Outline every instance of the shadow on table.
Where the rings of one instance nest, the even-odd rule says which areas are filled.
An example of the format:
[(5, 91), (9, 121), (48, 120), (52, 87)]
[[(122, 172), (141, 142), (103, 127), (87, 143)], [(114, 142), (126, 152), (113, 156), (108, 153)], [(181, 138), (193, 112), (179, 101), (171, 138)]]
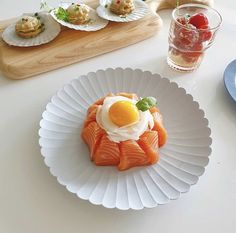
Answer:
[[(182, 77), (189, 74), (189, 72), (182, 72), (176, 71), (169, 67), (166, 60), (166, 56), (163, 56), (157, 59), (152, 59), (147, 61), (147, 62), (141, 65), (145, 67), (145, 70), (149, 70), (153, 72), (151, 73), (157, 73), (161, 75), (162, 77), (166, 77), (170, 79), (172, 82), (172, 79), (179, 78), (177, 77)], [(154, 66), (154, 70), (153, 68)]]
[[(214, 100), (211, 103), (212, 106), (214, 106), (214, 111), (211, 113), (214, 114), (216, 116), (220, 114), (224, 114), (224, 118), (225, 117), (232, 123), (236, 123), (235, 119), (236, 113), (236, 103), (231, 97), (227, 91), (224, 85), (223, 77), (221, 77), (221, 81), (219, 83), (215, 92), (215, 98), (211, 98)], [(214, 116), (212, 116), (213, 118), (214, 120)]]

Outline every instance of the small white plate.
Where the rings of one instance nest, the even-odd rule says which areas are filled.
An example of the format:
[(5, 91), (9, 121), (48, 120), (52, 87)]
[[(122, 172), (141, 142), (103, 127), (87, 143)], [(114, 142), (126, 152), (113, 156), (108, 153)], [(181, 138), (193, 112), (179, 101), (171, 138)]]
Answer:
[[(40, 19), (45, 26), (45, 30), (35, 37), (31, 38), (23, 38), (17, 35), (15, 31), (15, 23), (7, 27), (2, 34), (2, 37), (5, 42), (10, 45), (14, 46), (25, 47), (36, 46), (44, 44), (49, 42), (56, 38), (59, 33), (60, 33), (61, 29), (60, 25), (47, 13), (45, 12), (39, 12), (38, 14), (40, 18)], [(33, 16), (35, 15), (32, 13), (26, 13), (22, 16), (26, 15)]]
[[(40, 121), (39, 142), (45, 163), (50, 169), (51, 174), (55, 176), (60, 184), (64, 185), (70, 192), (74, 193), (79, 197), (97, 205), (102, 205), (107, 208), (132, 209), (141, 209), (145, 207), (151, 208), (166, 203), (170, 200), (179, 198), (181, 193), (189, 191), (191, 185), (196, 184), (199, 178), (204, 172), (211, 150), (210, 146), (211, 140), (210, 135), (211, 131), (208, 126), (208, 121), (205, 117), (203, 111), (199, 109), (199, 104), (195, 102), (190, 94), (186, 94), (186, 91), (167, 79), (147, 71), (117, 68), (113, 69), (101, 70), (83, 75), (73, 80), (54, 95), (42, 115), (42, 120)], [(94, 102), (108, 93), (128, 92), (135, 93), (139, 96), (152, 96), (157, 99), (158, 107), (163, 115), (164, 123), (168, 133), (167, 143), (160, 150), (160, 162), (151, 166), (137, 167), (121, 172), (115, 167), (106, 167), (96, 166), (90, 160), (88, 148), (81, 138), (81, 131), (88, 107)]]
[[(59, 23), (62, 25), (72, 29), (84, 31), (96, 31), (106, 27), (109, 21), (105, 19), (101, 18), (97, 15), (96, 11), (90, 7), (89, 6), (90, 10), (89, 15), (90, 15), (90, 19), (91, 19), (89, 23), (85, 24), (78, 25), (63, 21), (64, 20), (60, 20), (56, 17), (55, 12), (58, 10), (56, 9), (52, 10), (51, 13), (52, 17)], [(64, 8), (65, 9), (67, 9), (70, 5), (70, 3), (62, 3), (64, 4), (60, 6)]]
[[(100, 6), (96, 9), (99, 16), (103, 18), (111, 21), (120, 22), (128, 22), (137, 20), (142, 18), (146, 15), (149, 10), (149, 9), (146, 3), (140, 0), (135, 0), (134, 2), (135, 8), (131, 13), (126, 15), (127, 16), (121, 16), (117, 15), (110, 11), (109, 6), (111, 1), (110, 0), (106, 1), (106, 0), (104, 1), (100, 1)], [(106, 6), (107, 4), (107, 8)]]

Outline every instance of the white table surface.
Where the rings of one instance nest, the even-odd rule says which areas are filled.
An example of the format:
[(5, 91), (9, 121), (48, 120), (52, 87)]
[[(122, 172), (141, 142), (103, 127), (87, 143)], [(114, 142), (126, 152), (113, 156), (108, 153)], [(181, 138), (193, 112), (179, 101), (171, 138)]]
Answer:
[[(200, 68), (196, 72), (186, 74), (173, 71), (166, 64), (168, 26), (170, 22), (170, 10), (159, 12), (164, 21), (164, 25), (160, 33), (149, 39), (132, 46), (50, 72), (20, 81), (9, 80), (0, 73), (0, 227), (0, 233), (70, 233), (74, 232), (131, 233), (171, 232), (192, 233), (212, 232), (217, 233), (236, 233), (236, 104), (230, 97), (226, 91), (223, 82), (223, 73), (228, 63), (236, 58), (236, 0), (216, 0), (215, 8), (219, 10), (223, 17), (223, 24), (214, 44), (208, 51)], [(79, 75), (105, 68), (117, 66), (139, 68), (163, 75), (186, 89), (200, 105), (205, 112), (212, 131), (212, 152), (209, 163), (204, 174), (197, 184), (193, 186), (187, 194), (181, 195), (180, 199), (152, 209), (144, 209), (140, 211), (123, 211), (115, 209), (107, 209), (101, 206), (95, 206), (86, 201), (81, 200), (61, 186), (49, 172), (43, 161), (38, 143), (38, 132), (41, 115), (52, 95), (65, 84)], [(0, 20), (19, 15), (23, 12), (38, 11), (40, 1), (16, 0), (1, 0), (0, 9)]]

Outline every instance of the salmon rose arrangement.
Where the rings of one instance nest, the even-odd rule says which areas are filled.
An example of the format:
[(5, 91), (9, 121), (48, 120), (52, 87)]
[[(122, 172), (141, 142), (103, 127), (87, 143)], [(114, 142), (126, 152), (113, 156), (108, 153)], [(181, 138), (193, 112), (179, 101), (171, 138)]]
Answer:
[(136, 94), (130, 93), (119, 93), (115, 95), (111, 93), (106, 96), (98, 100), (88, 108), (86, 117), (81, 135), (84, 141), (89, 147), (91, 160), (98, 166), (116, 166), (120, 171), (139, 166), (145, 166), (155, 164), (159, 159), (159, 148), (165, 144), (167, 139), (167, 132), (163, 124), (163, 119), (159, 110), (156, 106), (156, 99), (152, 97), (138, 98)]

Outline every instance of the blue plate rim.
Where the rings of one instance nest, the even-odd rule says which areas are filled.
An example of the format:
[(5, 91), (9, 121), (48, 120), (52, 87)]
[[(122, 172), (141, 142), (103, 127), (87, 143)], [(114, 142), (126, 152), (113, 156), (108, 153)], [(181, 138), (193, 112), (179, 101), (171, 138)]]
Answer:
[(223, 77), (224, 77), (224, 83), (226, 88), (228, 92), (235, 102), (236, 102), (236, 59), (235, 59), (227, 65), (226, 69), (225, 69)]

